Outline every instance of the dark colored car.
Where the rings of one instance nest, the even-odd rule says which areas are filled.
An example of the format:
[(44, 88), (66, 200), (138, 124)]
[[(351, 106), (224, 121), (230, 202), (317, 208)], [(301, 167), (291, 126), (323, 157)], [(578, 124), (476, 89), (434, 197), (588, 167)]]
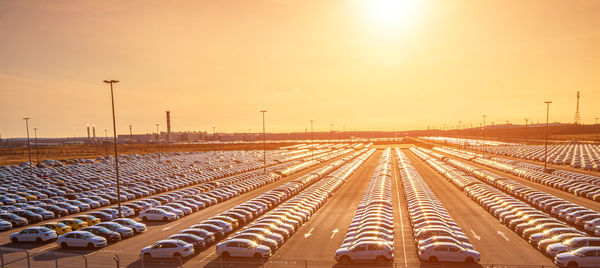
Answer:
[(114, 242), (121, 240), (121, 235), (117, 232), (112, 231), (107, 229), (108, 228), (93, 226), (89, 226), (91, 227), (86, 227), (80, 230), (81, 231), (87, 231), (94, 234), (95, 235), (100, 236), (106, 238), (106, 239), (109, 243)]
[(188, 243), (193, 244), (196, 252), (206, 246), (204, 239), (198, 236), (191, 234), (176, 234), (171, 236), (167, 239), (172, 239), (181, 240)]
[(43, 220), (43, 216), (40, 215), (27, 210), (17, 210), (12, 212), (10, 212), (16, 215), (24, 218), (28, 220), (29, 223), (35, 223), (40, 222)]

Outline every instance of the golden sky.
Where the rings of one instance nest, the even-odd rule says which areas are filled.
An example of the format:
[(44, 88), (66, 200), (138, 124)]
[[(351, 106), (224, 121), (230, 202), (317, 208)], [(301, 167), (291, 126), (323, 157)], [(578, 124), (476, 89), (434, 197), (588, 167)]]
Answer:
[(152, 132), (158, 122), (164, 131), (166, 110), (171, 110), (173, 130), (212, 130), (213, 125), (219, 132), (258, 132), (261, 128), (261, 109), (267, 109), (267, 132), (304, 131), (315, 120), (315, 131), (342, 130), (403, 130), (454, 125), (460, 120), (467, 124), (479, 124), (482, 114), (488, 114), (487, 122), (503, 123), (507, 121), (523, 124), (525, 118), (541, 122), (545, 120), (545, 100), (552, 100), (551, 121), (571, 122), (575, 111), (576, 91), (582, 91), (581, 114), (584, 123), (593, 123), (595, 117), (600, 117), (600, 1), (586, 0), (453, 1), (441, 0), (238, 0), (173, 1), (153, 0), (58, 1), (0, 0), (0, 136), (5, 137), (22, 137), (26, 134), (22, 117), (31, 117), (30, 125), (43, 137), (84, 136), (86, 124), (95, 124), (100, 137), (107, 128), (112, 133), (109, 90), (103, 79), (119, 79), (115, 92), (118, 133), (127, 133), (130, 123), (136, 133)]

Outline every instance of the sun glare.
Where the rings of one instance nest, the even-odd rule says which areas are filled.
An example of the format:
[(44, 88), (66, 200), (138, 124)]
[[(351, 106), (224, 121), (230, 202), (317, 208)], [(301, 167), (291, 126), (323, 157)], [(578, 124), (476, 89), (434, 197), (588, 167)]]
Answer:
[(377, 27), (390, 31), (397, 30), (405, 30), (412, 27), (418, 15), (422, 2), (418, 0), (363, 0), (362, 2), (365, 9), (368, 13), (367, 15), (369, 20)]

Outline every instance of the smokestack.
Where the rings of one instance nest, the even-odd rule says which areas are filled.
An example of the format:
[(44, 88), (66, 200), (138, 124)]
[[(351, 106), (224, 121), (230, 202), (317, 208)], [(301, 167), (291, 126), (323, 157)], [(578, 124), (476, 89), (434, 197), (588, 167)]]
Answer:
[(167, 142), (170, 142), (171, 127), (170, 120), (170, 111), (166, 111), (167, 128)]
[(87, 130), (87, 136), (89, 142), (90, 139), (90, 126), (88, 125), (86, 126)]
[(92, 126), (92, 129), (93, 139), (96, 140), (96, 135), (95, 126)]

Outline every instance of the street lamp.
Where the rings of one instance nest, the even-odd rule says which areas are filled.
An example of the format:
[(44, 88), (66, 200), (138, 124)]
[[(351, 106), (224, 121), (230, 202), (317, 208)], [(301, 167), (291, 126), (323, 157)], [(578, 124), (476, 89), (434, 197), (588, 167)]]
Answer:
[(482, 132), (482, 157), (485, 157), (485, 122), (487, 115), (483, 115), (483, 119)]
[(30, 139), (29, 135), (28, 120), (31, 118), (27, 117), (26, 117), (22, 119), (25, 120), (26, 124), (27, 139), (27, 143), (28, 155), (29, 161), (30, 175), (33, 176), (32, 165), (31, 153), (30, 146)]
[(528, 123), (529, 119), (527, 118), (524, 119), (526, 123), (525, 124), (525, 143), (526, 145), (528, 140), (527, 131)]
[(313, 120), (310, 120), (311, 126), (311, 160), (314, 160), (314, 139), (313, 124)]
[(105, 145), (106, 152), (106, 156), (108, 159), (109, 150), (108, 152), (109, 148), (107, 140), (107, 131), (105, 128), (104, 133), (105, 131), (105, 137), (103, 141), (103, 142)]
[(263, 168), (265, 175), (266, 173), (266, 142), (265, 125), (265, 113), (268, 111), (264, 110), (261, 110), (263, 121)]
[(34, 134), (36, 146), (35, 148), (36, 150), (36, 165), (39, 165), (39, 152), (38, 148), (39, 144), (38, 146), (37, 132), (37, 128), (34, 128)]
[(546, 101), (543, 103), (547, 104), (547, 119), (546, 126), (545, 141), (545, 145), (544, 164), (544, 172), (548, 171), (547, 170), (547, 154), (548, 140), (548, 136), (549, 118), (549, 106), (552, 102), (550, 101)]
[(129, 125), (130, 135), (130, 144), (133, 144), (133, 140), (132, 129), (132, 125)]
[(594, 139), (597, 144), (598, 140), (597, 138), (598, 130), (598, 119), (600, 118), (595, 118), (595, 122), (596, 128), (597, 130), (595, 135), (595, 139)]
[(158, 163), (160, 163), (160, 139), (159, 124), (157, 123), (154, 125), (156, 126), (157, 134), (157, 155)]
[(102, 82), (110, 84), (111, 94), (112, 111), (113, 127), (113, 136), (115, 156), (115, 168), (117, 188), (117, 196), (118, 208), (119, 218), (123, 217), (122, 216), (121, 206), (120, 183), (119, 178), (118, 155), (116, 127), (115, 112), (114, 103), (113, 84), (120, 82), (117, 80), (105, 80)]

